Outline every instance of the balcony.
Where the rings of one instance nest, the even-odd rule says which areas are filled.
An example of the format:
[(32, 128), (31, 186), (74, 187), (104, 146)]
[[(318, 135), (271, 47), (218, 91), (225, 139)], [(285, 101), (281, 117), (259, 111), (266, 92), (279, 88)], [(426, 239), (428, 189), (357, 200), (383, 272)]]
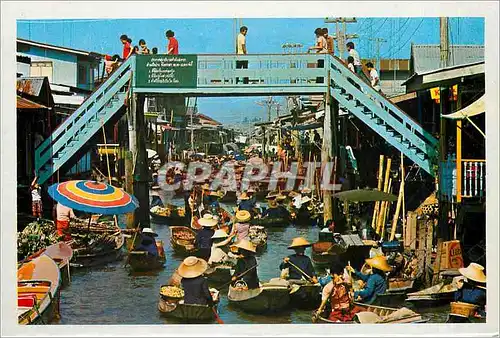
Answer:
[(464, 199), (484, 199), (486, 196), (486, 160), (482, 159), (463, 159), (457, 163), (456, 159), (453, 157), (442, 163), (440, 171), (440, 187), (439, 191), (441, 199), (451, 201), (460, 202)]

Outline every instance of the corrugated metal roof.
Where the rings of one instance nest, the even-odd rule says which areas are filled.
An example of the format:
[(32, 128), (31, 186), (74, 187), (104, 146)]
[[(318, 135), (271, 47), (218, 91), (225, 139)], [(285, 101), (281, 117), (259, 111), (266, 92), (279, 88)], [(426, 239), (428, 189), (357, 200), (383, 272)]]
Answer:
[(24, 98), (20, 96), (17, 96), (17, 109), (46, 109), (47, 107), (45, 106), (32, 101)]
[(81, 55), (98, 59), (102, 58), (102, 55), (99, 54), (94, 52), (90, 52), (82, 50), (71, 48), (44, 43), (25, 39), (19, 38), (17, 38), (17, 43), (48, 49), (55, 50), (68, 53), (73, 54)]
[[(432, 71), (440, 68), (440, 45), (411, 45), (411, 51), (410, 70), (414, 73), (420, 73)], [(484, 46), (480, 45), (452, 45), (450, 48), (449, 66), (458, 66), (477, 62), (484, 61)]]
[(39, 96), (44, 83), (44, 77), (26, 77), (22, 78), (18, 78), (17, 81), (16, 88), (17, 92), (18, 92), (34, 96)]

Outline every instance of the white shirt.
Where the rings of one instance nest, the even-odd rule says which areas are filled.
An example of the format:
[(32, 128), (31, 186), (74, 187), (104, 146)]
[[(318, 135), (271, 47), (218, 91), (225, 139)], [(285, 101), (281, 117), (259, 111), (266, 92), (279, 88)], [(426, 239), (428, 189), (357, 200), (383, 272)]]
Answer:
[(370, 72), (370, 78), (372, 87), (376, 90), (380, 90), (380, 82), (379, 80), (376, 84), (376, 80), (379, 79), (379, 76), (377, 71), (373, 68)]
[(246, 48), (246, 36), (241, 33), (240, 33), (237, 38), (237, 54), (245, 54), (243, 48), (243, 46), (244, 44)]
[(208, 264), (219, 263), (221, 263), (227, 260), (228, 256), (223, 250), (213, 245), (211, 248), (211, 253), (210, 257), (208, 261)]
[(40, 188), (34, 188), (31, 190), (32, 200), (33, 202), (37, 201), (41, 201)]
[(322, 44), (323, 48), (320, 50), (316, 49), (317, 53), (328, 53), (327, 45), (327, 41), (324, 36), (319, 36), (316, 41), (317, 42), (316, 46), (319, 47), (320, 43)]
[(349, 70), (352, 70), (350, 71), (355, 72), (354, 65), (351, 63), (349, 63), (348, 66)]
[(354, 66), (361, 66), (361, 63), (360, 58), (358, 53), (355, 49), (351, 49), (349, 52), (349, 56), (352, 56), (354, 60)]

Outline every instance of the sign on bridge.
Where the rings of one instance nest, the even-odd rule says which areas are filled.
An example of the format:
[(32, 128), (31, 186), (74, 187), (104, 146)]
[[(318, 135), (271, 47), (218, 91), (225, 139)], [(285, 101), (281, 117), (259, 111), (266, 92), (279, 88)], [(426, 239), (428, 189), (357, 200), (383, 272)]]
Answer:
[(138, 55), (136, 62), (136, 87), (189, 88), (196, 88), (197, 84), (197, 55)]

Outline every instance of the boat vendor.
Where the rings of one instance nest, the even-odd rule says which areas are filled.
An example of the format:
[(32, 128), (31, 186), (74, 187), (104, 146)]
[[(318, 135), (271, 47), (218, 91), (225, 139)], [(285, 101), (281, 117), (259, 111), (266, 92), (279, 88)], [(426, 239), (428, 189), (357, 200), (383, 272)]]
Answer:
[(330, 314), (328, 316), (328, 320), (336, 322), (341, 322), (352, 321), (356, 313), (363, 310), (353, 304), (353, 296), (349, 278), (344, 277), (346, 276), (345, 266), (340, 259), (336, 258), (331, 263), (329, 272), (331, 279), (329, 283), (323, 288), (322, 295), (322, 302), (315, 314), (316, 317), (321, 316), (327, 303), (330, 302), (331, 310)]
[(163, 201), (162, 200), (159, 194), (160, 189), (161, 190), (160, 186), (156, 185), (154, 185), (151, 189), (151, 193), (149, 194), (153, 197), (152, 198), (150, 206), (151, 208), (156, 206), (163, 207), (164, 207)]
[(232, 227), (231, 236), (236, 236), (237, 240), (249, 240), (249, 235), (250, 221), (252, 217), (249, 211), (245, 210), (240, 210), (236, 212), (235, 217), (235, 222)]
[[(237, 248), (239, 253), (242, 254), (238, 258), (235, 269), (234, 273), (231, 279), (233, 283), (239, 280), (243, 280), (247, 284), (248, 289), (255, 289), (260, 287), (259, 279), (257, 272), (257, 262), (254, 255), (256, 251), (255, 246), (249, 241), (244, 239), (236, 242), (233, 246), (233, 248)], [(243, 276), (239, 276), (243, 274)]]
[(284, 219), (289, 220), (290, 218), (290, 213), (288, 209), (286, 207), (284, 203), (286, 199), (286, 196), (281, 194), (279, 194), (276, 198), (277, 205), (277, 209), (278, 209), (280, 213), (280, 217)]
[(154, 173), (153, 171), (152, 178), (152, 183), (153, 181), (152, 185), (154, 186), (158, 186), (159, 184), (159, 176), (157, 171), (155, 171)]
[(154, 256), (158, 256), (159, 254), (158, 249), (155, 238), (155, 237), (159, 236), (150, 228), (143, 228), (141, 234), (141, 241), (139, 245), (136, 249), (138, 251), (145, 251)]
[(282, 212), (278, 207), (277, 201), (274, 199), (272, 199), (268, 201), (268, 208), (263, 212), (262, 217), (263, 218), (269, 218), (273, 219), (277, 218), (281, 218), (282, 214)]
[(215, 229), (218, 223), (211, 214), (207, 213), (197, 222), (203, 227), (197, 234), (195, 239), (195, 243), (198, 251), (197, 254), (198, 257), (204, 259), (206, 262), (210, 258), (212, 245), (212, 237), (215, 233)]
[(255, 202), (254, 200), (250, 198), (246, 192), (242, 192), (239, 198), (240, 202), (238, 205), (238, 210), (245, 210), (251, 213), (255, 212), (254, 211), (253, 209), (255, 208)]
[(211, 191), (208, 196), (208, 204), (211, 209), (215, 209), (214, 208), (218, 209), (220, 206), (219, 199), (222, 198), (222, 192), (220, 191)]
[(307, 224), (311, 224), (312, 226), (312, 221), (310, 207), (310, 203), (312, 199), (308, 196), (306, 196), (301, 198), (301, 205), (297, 212), (296, 221), (297, 224), (305, 225)]
[(364, 274), (354, 269), (350, 266), (345, 267), (348, 271), (354, 273), (356, 277), (365, 282), (365, 288), (354, 292), (354, 300), (368, 304), (372, 304), (376, 300), (377, 295), (385, 293), (388, 287), (388, 283), (386, 273), (392, 270), (392, 269), (387, 262), (387, 258), (384, 256), (376, 256), (376, 257), (365, 259), (366, 264), (370, 267), (366, 269)]
[(217, 229), (212, 237), (213, 242), (211, 250), (211, 254), (207, 264), (214, 265), (221, 264), (226, 262), (231, 261), (231, 258), (220, 248), (225, 246), (230, 243), (234, 236), (229, 236), (223, 229)]
[(481, 316), (485, 316), (486, 294), (486, 276), (484, 273), (484, 267), (476, 263), (470, 263), (467, 268), (460, 268), (459, 272), (465, 279), (462, 285), (455, 293), (455, 301), (477, 305), (478, 309), (477, 311)]
[(69, 228), (70, 224), (70, 218), (76, 218), (75, 213), (74, 215), (73, 209), (65, 206), (59, 202), (56, 206), (56, 227), (58, 236), (63, 236), (65, 241), (71, 240), (71, 236)]
[[(280, 265), (280, 270), (288, 268), (289, 270), (289, 279), (294, 280), (299, 280), (303, 278), (310, 279), (309, 281), (315, 284), (319, 282), (318, 281), (314, 268), (310, 258), (305, 255), (305, 248), (312, 246), (307, 240), (302, 237), (297, 237), (292, 240), (292, 244), (287, 248), (295, 250), (295, 254), (285, 257)], [(302, 270), (302, 272), (298, 270)]]
[(207, 262), (205, 260), (192, 256), (188, 256), (178, 268), (178, 274), (182, 277), (181, 284), (184, 291), (184, 304), (208, 305), (213, 306), (213, 299), (209, 290), (208, 283), (205, 277), (203, 277), (203, 273), (207, 270), (208, 266)]

